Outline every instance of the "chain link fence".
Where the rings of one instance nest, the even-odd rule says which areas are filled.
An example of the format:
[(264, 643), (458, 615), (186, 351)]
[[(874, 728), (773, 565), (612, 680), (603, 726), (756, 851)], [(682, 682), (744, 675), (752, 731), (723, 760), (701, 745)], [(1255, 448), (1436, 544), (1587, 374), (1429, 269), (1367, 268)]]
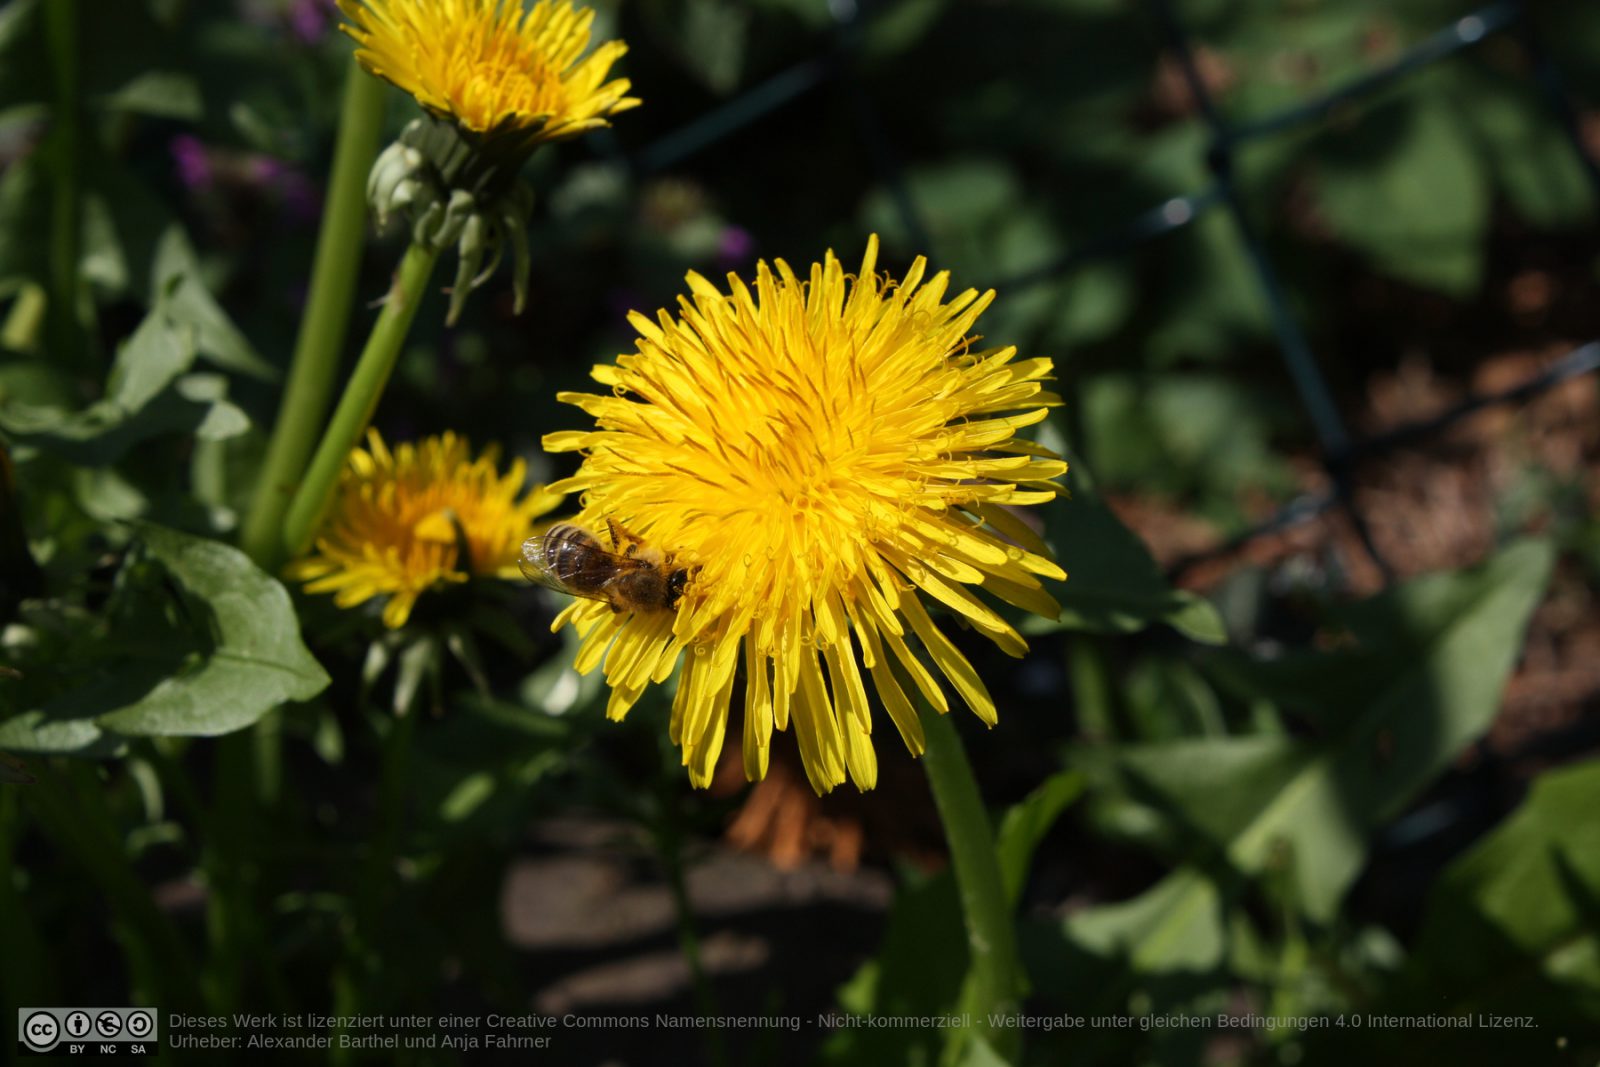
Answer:
[[(1189, 226), (1208, 211), (1224, 211), (1247, 255), (1283, 364), (1315, 435), (1330, 489), (1292, 499), (1268, 519), (1211, 550), (1179, 559), (1171, 568), (1174, 577), (1204, 560), (1234, 552), (1251, 542), (1334, 510), (1342, 511), (1385, 580), (1393, 576), (1353, 499), (1354, 466), (1431, 437), (1485, 407), (1524, 402), (1564, 381), (1600, 370), (1600, 340), (1582, 345), (1526, 381), (1499, 392), (1473, 396), (1439, 416), (1366, 437), (1353, 436), (1340, 413), (1311, 344), (1296, 317), (1279, 274), (1251, 218), (1234, 170), (1237, 153), (1252, 142), (1285, 134), (1332, 116), (1434, 64), (1447, 61), (1495, 36), (1512, 37), (1523, 50), (1540, 97), (1561, 128), (1600, 203), (1600, 164), (1587, 153), (1562, 74), (1541, 42), (1527, 0), (1500, 0), (1463, 16), (1421, 40), (1385, 64), (1307, 99), (1260, 117), (1233, 123), (1218, 106), (1198, 68), (1194, 40), (1171, 0), (1143, 0), (1178, 65), (1210, 140), (1206, 160), (1213, 179), (1203, 188), (1165, 200), (1072, 249), (1051, 263), (989, 284), (1004, 294), (1056, 280), (1085, 265), (1130, 253), (1140, 245)], [(777, 73), (633, 154), (626, 162), (640, 176), (667, 170), (733, 137), (775, 111), (830, 83), (847, 93), (860, 138), (879, 179), (889, 191), (901, 224), (922, 251), (935, 258), (930, 232), (900, 168), (889, 131), (855, 73), (854, 64), (862, 26), (873, 15), (852, 0), (828, 0), (834, 26), (831, 49)]]

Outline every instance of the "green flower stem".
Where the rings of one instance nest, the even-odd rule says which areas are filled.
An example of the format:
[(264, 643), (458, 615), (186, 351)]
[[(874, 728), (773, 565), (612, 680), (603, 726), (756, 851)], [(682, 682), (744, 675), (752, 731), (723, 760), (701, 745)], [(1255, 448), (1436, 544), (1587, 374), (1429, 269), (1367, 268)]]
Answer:
[(82, 203), (81, 137), (82, 121), (79, 51), (79, 0), (57, 0), (44, 6), (45, 29), (53, 76), (50, 143), (51, 178), (53, 187), (49, 252), (49, 301), (47, 309), (48, 333), (54, 360), (80, 367), (87, 356), (82, 316), (84, 295), (80, 278)]
[(992, 827), (957, 731), (949, 718), (924, 707), (921, 714), (926, 734), (925, 770), (946, 835), (967, 930), (971, 964), (960, 1007), (971, 1015), (972, 1031), (982, 1035), (1003, 1059), (1012, 1063), (1020, 1047), (1020, 1034), (1013, 1028), (991, 1026), (990, 1013), (1010, 1015), (1018, 1010), (1025, 983), (1018, 952), (1014, 924), (998, 861)]
[(242, 548), (265, 569), (274, 573), (285, 557), (282, 536), (284, 515), (325, 418), (349, 320), (364, 242), (367, 207), (365, 184), (380, 142), (387, 95), (387, 84), (361, 70), (352, 59), (348, 72), (328, 193), (311, 275), (310, 289), (276, 423), (264, 459), (256, 493), (242, 530)]
[(394, 283), (328, 427), (289, 508), (284, 529), (284, 545), (291, 556), (307, 551), (337, 486), (339, 474), (363, 431), (367, 428), (394, 367), (439, 255), (438, 251), (412, 243), (403, 257)]

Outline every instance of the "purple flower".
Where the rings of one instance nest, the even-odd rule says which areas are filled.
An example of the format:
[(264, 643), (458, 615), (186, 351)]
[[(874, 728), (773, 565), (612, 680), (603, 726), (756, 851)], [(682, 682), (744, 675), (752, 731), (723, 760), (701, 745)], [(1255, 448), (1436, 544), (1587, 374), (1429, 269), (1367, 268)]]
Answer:
[(735, 225), (724, 227), (719, 237), (716, 258), (719, 268), (732, 268), (745, 264), (754, 251), (755, 243), (753, 236), (745, 228)]
[(250, 179), (260, 187), (270, 190), (280, 199), (287, 217), (295, 223), (306, 224), (316, 220), (321, 210), (321, 198), (315, 185), (304, 173), (278, 159), (268, 156), (257, 156), (250, 159), (249, 170)]
[(291, 30), (298, 39), (307, 44), (314, 43), (322, 37), (331, 19), (331, 4), (324, 0), (295, 0), (289, 11), (289, 22)]
[(207, 150), (198, 139), (188, 134), (178, 134), (171, 139), (169, 146), (179, 180), (189, 191), (199, 191), (211, 186), (214, 174)]

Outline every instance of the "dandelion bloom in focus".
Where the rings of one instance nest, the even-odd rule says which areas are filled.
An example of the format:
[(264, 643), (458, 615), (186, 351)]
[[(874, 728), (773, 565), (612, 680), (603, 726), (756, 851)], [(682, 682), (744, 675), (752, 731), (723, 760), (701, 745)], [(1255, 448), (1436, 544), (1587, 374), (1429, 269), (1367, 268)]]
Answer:
[(498, 469), (498, 451), (492, 446), (474, 460), (468, 442), (452, 432), (389, 449), (376, 430), (369, 430), (367, 447), (352, 450), (333, 505), (310, 555), (289, 565), (288, 577), (305, 582), (308, 593), (332, 592), (339, 607), (356, 607), (376, 597), (387, 597), (382, 619), (390, 629), (404, 626), (421, 594), (436, 587), (464, 583), (473, 577), (518, 578), (521, 542), (532, 533), (534, 521), (558, 505), (562, 496), (536, 484), (523, 495), (527, 465), (519, 459), (503, 475)]
[(540, 142), (565, 138), (608, 124), (608, 117), (640, 103), (627, 95), (631, 83), (625, 79), (605, 80), (612, 66), (628, 50), (622, 41), (606, 41), (586, 57), (594, 11), (564, 2), (541, 0), (524, 13), (521, 0), (338, 0), (350, 23), (341, 27), (360, 44), (355, 56), (364, 69), (410, 94), (433, 115), (451, 117), (462, 126), (482, 134), (516, 132)]
[(1053, 367), (1048, 359), (1020, 359), (1012, 346), (975, 350), (972, 328), (994, 293), (950, 293), (947, 272), (928, 277), (920, 257), (900, 284), (876, 275), (877, 240), (872, 237), (857, 276), (849, 276), (831, 252), (803, 281), (782, 261), (757, 263), (754, 290), (730, 275), (727, 294), (692, 272), (677, 315), (629, 316), (639, 335), (635, 352), (592, 370), (607, 395), (561, 394), (596, 420), (596, 429), (547, 434), (546, 449), (584, 453), (577, 473), (551, 489), (584, 493), (578, 524), (603, 531), (609, 518), (667, 554), (692, 575), (672, 611), (620, 612), (597, 600), (574, 601), (555, 621), (580, 633), (579, 671), (602, 666), (611, 692), (607, 716), (620, 720), (649, 684), (664, 682), (683, 661), (670, 728), (695, 786), (708, 785), (721, 750), (742, 665), (744, 771), (751, 780), (765, 776), (772, 733), (793, 726), (810, 784), (820, 795), (849, 778), (859, 789), (873, 788), (877, 773), (866, 677), (913, 755), (924, 750), (923, 729), (908, 693), (913, 687), (941, 713), (949, 709), (940, 676), (986, 724), (996, 722), (996, 706), (971, 664), (930, 618), (924, 595), (1017, 657), (1026, 642), (976, 591), (1052, 618), (1059, 610), (1038, 579), (1064, 577), (1033, 530), (1005, 508), (1050, 501), (1067, 466), (1051, 451), (1015, 436), (1059, 402), (1041, 384)]

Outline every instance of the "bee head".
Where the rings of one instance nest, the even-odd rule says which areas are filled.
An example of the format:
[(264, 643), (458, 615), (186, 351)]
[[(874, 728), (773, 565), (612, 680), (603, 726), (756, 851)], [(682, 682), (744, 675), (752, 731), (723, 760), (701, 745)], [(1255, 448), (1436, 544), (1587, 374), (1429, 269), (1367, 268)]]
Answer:
[(670, 573), (667, 582), (669, 607), (675, 609), (680, 600), (687, 585), (690, 575), (687, 569), (676, 569)]

